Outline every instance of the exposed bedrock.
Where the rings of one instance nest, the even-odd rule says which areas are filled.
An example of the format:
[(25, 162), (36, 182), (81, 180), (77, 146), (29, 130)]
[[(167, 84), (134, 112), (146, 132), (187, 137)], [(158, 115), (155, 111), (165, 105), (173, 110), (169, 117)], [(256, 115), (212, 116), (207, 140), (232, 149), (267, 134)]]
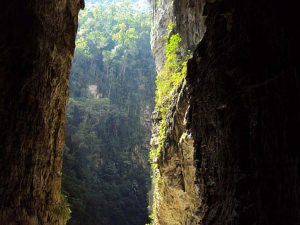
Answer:
[[(157, 35), (167, 30), (168, 20), (172, 20), (176, 25), (172, 32), (181, 34), (183, 44), (193, 51), (193, 57), (189, 60), (187, 76), (173, 97), (173, 104), (167, 115), (167, 139), (158, 163), (161, 179), (158, 185), (160, 195), (156, 198), (157, 224), (165, 225), (186, 224), (217, 225), (273, 225), (300, 224), (300, 203), (299, 162), (300, 146), (299, 141), (300, 109), (299, 44), (299, 10), (293, 1), (284, 2), (263, 0), (258, 2), (250, 1), (217, 0), (213, 1), (156, 1), (152, 36), (152, 47), (156, 60), (158, 72), (163, 68), (164, 46)], [(156, 126), (161, 119), (158, 114), (153, 115)], [(152, 141), (155, 145), (158, 132), (154, 132)], [(162, 13), (162, 8), (168, 8), (168, 16)]]
[[(167, 136), (161, 156), (158, 160), (158, 166), (162, 179), (159, 184), (159, 194), (156, 204), (158, 224), (165, 225), (189, 224), (213, 225), (300, 225), (299, 155), (300, 149), (298, 130), (300, 126), (299, 37), (299, 9), (293, 1), (275, 1), (193, 0), (162, 0), (156, 1), (152, 44), (158, 71), (163, 68), (165, 40), (168, 35), (168, 20), (172, 21), (176, 27), (169, 32), (180, 33), (183, 48), (192, 50), (194, 56), (189, 60), (187, 75), (173, 97), (171, 109), (167, 114)], [(2, 4), (0, 10), (0, 203), (0, 225), (59, 225), (63, 224), (60, 207), (60, 187), (65, 107), (68, 94), (68, 76), (73, 54), (78, 12), (83, 5), (80, 0), (26, 1), (11, 0)], [(157, 116), (156, 123), (161, 119)]]
[(65, 107), (68, 96), (68, 77), (75, 44), (75, 36), (77, 29), (77, 15), (82, 3), (77, 0), (62, 0), (42, 1), (36, 0), (24, 1), (10, 0), (2, 3), (0, 10), (0, 135), (0, 225), (59, 225), (63, 223), (61, 214), (60, 197), (62, 152), (64, 137), (63, 133), (65, 117)]

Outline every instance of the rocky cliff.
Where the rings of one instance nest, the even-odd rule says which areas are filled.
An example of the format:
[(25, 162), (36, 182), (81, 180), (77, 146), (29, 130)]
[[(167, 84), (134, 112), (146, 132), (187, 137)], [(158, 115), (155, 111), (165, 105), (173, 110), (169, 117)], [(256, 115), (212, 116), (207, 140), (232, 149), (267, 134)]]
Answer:
[(74, 1), (66, 0), (44, 1), (33, 0), (27, 1), (19, 1), (14, 0), (1, 3), (0, 16), (0, 112), (0, 204), (0, 225), (14, 225), (18, 224), (27, 225), (60, 225), (64, 223), (62, 215), (60, 193), (62, 154), (64, 138), (63, 132), (65, 117), (65, 107), (68, 96), (68, 76), (75, 44), (75, 36), (77, 28), (77, 17), (79, 9), (83, 7), (83, 3), (78, 0)]
[[(168, 99), (169, 107), (154, 114), (154, 121), (158, 126), (154, 127), (153, 147), (159, 146), (159, 157), (153, 157), (155, 174), (154, 223), (166, 225), (186, 224), (217, 225), (296, 225), (300, 224), (299, 152), (298, 131), (300, 123), (299, 62), (299, 9), (294, 1), (207, 0), (203, 2), (199, 0), (154, 0), (154, 11), (153, 48), (159, 73), (164, 70), (167, 52), (165, 48), (172, 35), (179, 34), (181, 39), (178, 59), (183, 58), (191, 49), (192, 57), (182, 70), (185, 74), (184, 79), (174, 89)], [(63, 136), (62, 128), (64, 123), (68, 75), (74, 48), (74, 41), (77, 25), (77, 13), (83, 2), (67, 0), (43, 1), (34, 0), (24, 1), (10, 0), (0, 5), (0, 124), (0, 224), (9, 225), (55, 225), (62, 224), (60, 192), (60, 176)]]
[[(298, 10), (292, 1), (281, 3), (266, 0), (258, 2), (221, 0), (211, 1), (153, 1), (154, 9), (152, 39), (152, 46), (159, 74), (166, 65), (166, 46), (172, 34), (178, 34), (182, 37), (181, 47), (177, 54), (180, 60), (188, 48), (194, 53), (188, 63), (184, 79), (170, 97), (170, 105), (163, 119), (158, 106), (155, 116), (152, 143), (154, 149), (159, 149), (158, 157), (154, 159), (154, 185), (155, 189), (153, 213), (154, 224), (169, 225), (181, 224), (222, 225), (238, 224), (243, 225), (278, 225), (293, 224), (300, 224), (299, 203), (300, 186), (299, 181), (299, 144), (297, 140), (297, 129), (300, 124), (299, 66), (296, 62), (299, 48), (297, 27), (299, 27)], [(171, 30), (167, 22), (171, 20), (174, 25)], [(166, 124), (166, 128), (162, 129), (162, 121)], [(165, 138), (160, 138), (162, 132)]]

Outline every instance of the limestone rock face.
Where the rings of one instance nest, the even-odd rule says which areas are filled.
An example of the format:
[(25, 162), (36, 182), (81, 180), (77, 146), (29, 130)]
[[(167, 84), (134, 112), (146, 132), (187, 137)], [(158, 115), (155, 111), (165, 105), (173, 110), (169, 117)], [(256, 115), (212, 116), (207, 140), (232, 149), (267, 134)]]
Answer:
[[(163, 67), (165, 58), (165, 45), (168, 37), (173, 33), (179, 33), (182, 39), (181, 45), (183, 45), (185, 49), (193, 50), (200, 41), (204, 34), (205, 30), (203, 12), (205, 0), (182, 1), (176, 0), (158, 0), (160, 1), (151, 0), (153, 8), (153, 25), (151, 35), (151, 43), (152, 49), (154, 56), (157, 69), (157, 73), (161, 71)], [(172, 30), (167, 26), (171, 23), (173, 24), (174, 28)]]
[[(158, 181), (155, 197), (156, 224), (170, 225), (193, 224), (198, 224), (202, 218), (198, 212), (201, 204), (198, 181), (197, 157), (194, 148), (194, 139), (187, 127), (189, 106), (189, 97), (188, 99), (189, 88), (184, 80), (172, 97), (172, 103), (167, 118), (167, 137), (158, 162), (160, 177), (160, 181)], [(151, 43), (158, 74), (163, 69), (166, 51), (165, 50), (168, 37), (174, 34), (179, 34), (182, 40), (180, 44), (183, 51), (178, 53), (180, 57), (185, 54), (189, 50), (193, 50), (203, 37), (205, 31), (203, 11), (205, 3), (201, 0), (193, 1), (170, 1), (166, 0), (153, 2), (154, 13), (153, 16), (152, 41)], [(154, 112), (153, 117), (152, 145), (155, 149), (158, 146), (159, 124), (161, 120), (161, 116), (159, 112)]]
[(58, 225), (63, 224), (60, 207), (60, 194), (62, 151), (64, 139), (63, 135), (65, 116), (65, 107), (68, 96), (68, 77), (75, 44), (75, 36), (77, 29), (77, 18), (79, 9), (84, 5), (78, 0), (63, 0), (41, 1), (37, 0), (19, 1), (4, 1), (0, 8), (0, 27), (1, 31), (0, 40), (0, 225), (14, 225), (18, 224), (27, 225)]
[[(208, 225), (273, 225), (300, 224), (300, 190), (299, 175), (300, 145), (297, 139), (300, 120), (299, 62), (299, 34), (297, 30), (300, 24), (296, 4), (291, 1), (283, 3), (265, 0), (259, 2), (222, 0), (201, 2), (184, 0), (180, 1), (172, 1), (164, 0), (155, 6), (152, 45), (159, 71), (163, 68), (164, 50), (165, 43), (160, 42), (159, 36), (166, 28), (167, 20), (172, 20), (176, 26), (172, 32), (179, 33), (183, 39), (182, 45), (193, 51), (193, 58), (189, 60), (187, 75), (177, 92), (173, 94), (173, 103), (167, 115), (167, 136), (161, 156), (158, 160), (158, 167), (161, 179), (158, 185), (159, 194), (156, 198), (157, 225), (195, 224)], [(158, 112), (154, 116), (154, 124), (152, 145), (157, 146), (158, 124), (161, 118)], [(162, 10), (168, 8), (167, 14), (162, 15)]]
[[(193, 137), (187, 128), (187, 115), (189, 104), (187, 97), (188, 92), (186, 83), (182, 83), (184, 84), (178, 89), (179, 93), (174, 94), (174, 101), (167, 120), (168, 127), (167, 132), (167, 139), (158, 162), (159, 172), (161, 177), (156, 192), (156, 202), (157, 224), (171, 224), (175, 225), (188, 224), (198, 224), (201, 218), (197, 214), (198, 209), (201, 205), (201, 199), (199, 198), (199, 194), (197, 171)], [(153, 132), (152, 144), (155, 145), (156, 135)], [(156, 123), (153, 128), (158, 127)]]

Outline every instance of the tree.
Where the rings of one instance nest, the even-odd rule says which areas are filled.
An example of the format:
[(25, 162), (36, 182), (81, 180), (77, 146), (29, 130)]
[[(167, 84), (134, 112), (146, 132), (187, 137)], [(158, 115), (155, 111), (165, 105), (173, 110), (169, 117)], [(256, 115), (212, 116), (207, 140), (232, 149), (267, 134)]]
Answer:
[[(154, 103), (154, 82), (155, 70), (149, 43), (150, 31), (150, 17), (149, 12), (139, 11), (133, 8), (131, 2), (116, 3), (112, 2), (108, 4), (102, 3), (87, 8), (80, 16), (80, 22), (70, 84), (70, 98), (67, 111), (66, 144), (63, 169), (63, 190), (68, 196), (72, 213), (69, 225), (100, 225), (104, 224), (127, 225), (137, 225), (144, 224), (148, 221), (147, 200), (147, 194), (150, 183), (148, 156), (150, 133), (150, 127), (144, 120), (149, 119)], [(91, 88), (96, 93), (91, 93)]]

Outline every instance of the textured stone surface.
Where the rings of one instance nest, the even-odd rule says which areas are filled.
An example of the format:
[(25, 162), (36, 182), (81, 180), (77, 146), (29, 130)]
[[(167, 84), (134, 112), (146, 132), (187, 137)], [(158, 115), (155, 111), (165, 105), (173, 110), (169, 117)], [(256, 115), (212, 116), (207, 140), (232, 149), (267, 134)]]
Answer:
[[(153, 8), (153, 23), (151, 35), (151, 45), (155, 60), (157, 71), (158, 73), (162, 70), (165, 58), (165, 47), (168, 36), (175, 33), (179, 33), (183, 40), (181, 44), (184, 49), (194, 50), (197, 45), (203, 37), (205, 30), (203, 12), (205, 1), (203, 0), (184, 1), (176, 0), (161, 0), (159, 1), (151, 0)], [(174, 25), (174, 29), (170, 30), (168, 28), (169, 21)]]
[(180, 92), (174, 95), (174, 102), (167, 121), (168, 126), (167, 137), (164, 148), (158, 161), (159, 169), (161, 175), (161, 179), (158, 183), (157, 216), (158, 224), (171, 224), (175, 225), (188, 224), (196, 224), (200, 221), (200, 217), (196, 213), (201, 204), (197, 182), (197, 169), (195, 165), (194, 144), (193, 138), (186, 128), (186, 113), (188, 109), (188, 103), (186, 85), (185, 83), (178, 89)]
[(190, 126), (195, 142), (195, 150), (200, 152), (201, 160), (199, 165), (201, 198), (203, 203), (200, 211), (203, 216), (201, 224), (241, 224), (245, 225), (249, 224), (279, 225), (300, 223), (299, 210), (300, 204), (298, 200), (300, 192), (299, 175), (299, 145), (296, 135), (300, 120), (299, 66), (296, 62), (298, 51), (297, 32), (292, 27), (299, 27), (299, 21), (294, 19), (297, 14), (294, 10), (295, 5), (288, 1), (285, 6), (275, 2), (263, 1), (258, 4), (248, 1), (238, 3), (234, 1), (222, 1), (207, 5), (207, 18), (206, 23), (207, 31), (202, 41), (199, 45), (189, 65), (187, 84), (191, 87), (190, 98), (191, 117)]
[[(299, 9), (292, 0), (284, 2), (265, 0), (258, 2), (251, 1), (211, 0), (205, 5), (206, 29), (204, 28), (203, 5), (202, 1), (161, 0), (155, 8), (152, 45), (156, 56), (157, 70), (161, 70), (164, 57), (164, 46), (160, 38), (166, 35), (165, 28), (170, 18), (176, 25), (174, 32), (179, 32), (184, 40), (183, 45), (196, 50), (189, 64), (187, 78), (176, 94), (168, 118), (168, 136), (159, 166), (163, 181), (160, 185), (162, 195), (157, 203), (159, 224), (246, 225), (300, 225), (299, 151), (298, 130), (300, 125), (299, 60)], [(59, 213), (60, 191), (60, 176), (65, 106), (67, 95), (68, 74), (74, 47), (74, 41), (77, 25), (77, 14), (82, 2), (67, 0), (45, 1), (22, 1), (12, 0), (3, 2), (0, 9), (0, 164), (0, 224), (11, 225), (19, 224), (26, 225), (57, 225), (62, 223)]]
[[(194, 140), (187, 128), (188, 115), (186, 113), (189, 107), (188, 91), (188, 87), (184, 81), (173, 95), (172, 104), (168, 113), (167, 120), (167, 137), (160, 159), (158, 159), (159, 172), (161, 177), (158, 183), (155, 195), (156, 201), (156, 213), (157, 215), (155, 223), (165, 225), (198, 224), (201, 218), (198, 212), (201, 202), (197, 177), (197, 169), (196, 164), (197, 160), (194, 149)], [(154, 5), (152, 36), (152, 48), (156, 63), (157, 72), (161, 71), (164, 65), (165, 55), (165, 46), (168, 39), (164, 38), (174, 34), (179, 33), (182, 40), (180, 46), (179, 58), (188, 52), (186, 50), (193, 50), (203, 37), (205, 30), (204, 23), (205, 19), (202, 14), (204, 6), (204, 1), (166, 1), (157, 1)], [(158, 144), (158, 129), (161, 118), (159, 113), (155, 112), (153, 115), (154, 127), (153, 125), (152, 145), (155, 149)], [(173, 25), (172, 31), (167, 27), (170, 21)]]
[[(197, 46), (188, 65), (188, 74), (182, 85), (174, 95), (174, 102), (168, 115), (168, 130), (163, 152), (158, 164), (162, 180), (159, 184), (160, 195), (157, 199), (157, 224), (166, 225), (182, 224), (221, 225), (271, 225), (300, 224), (299, 146), (297, 131), (300, 125), (299, 63), (296, 62), (299, 57), (298, 9), (293, 1), (281, 2), (264, 0), (259, 2), (219, 0), (207, 2), (202, 13), (202, 7), (196, 7), (197, 23), (188, 23), (185, 18), (191, 18), (188, 5), (198, 5), (197, 1), (164, 1), (164, 4), (174, 4), (172, 15), (177, 27), (175, 32), (179, 32), (185, 42), (195, 40), (196, 44), (181, 43), (192, 49)], [(159, 44), (153, 42), (154, 54), (158, 54), (157, 61), (161, 61), (163, 53)], [(154, 19), (154, 23), (161, 24), (159, 29), (165, 29), (165, 23)], [(203, 22), (205, 17), (206, 28), (201, 28)], [(154, 121), (158, 122), (160, 118), (157, 114)], [(195, 30), (199, 30), (200, 34), (195, 36)], [(152, 143), (155, 145), (155, 131)], [(151, 40), (158, 40), (156, 36)], [(201, 31), (205, 31), (203, 37)]]
[(65, 117), (65, 107), (68, 95), (68, 79), (74, 47), (78, 12), (83, 2), (67, 0), (43, 1), (34, 0), (26, 1), (11, 0), (3, 2), (0, 11), (0, 107), (0, 224), (7, 225), (21, 224), (26, 225), (54, 225), (62, 224), (59, 206), (60, 200), (60, 187), (62, 156), (62, 152), (64, 137), (63, 133)]

